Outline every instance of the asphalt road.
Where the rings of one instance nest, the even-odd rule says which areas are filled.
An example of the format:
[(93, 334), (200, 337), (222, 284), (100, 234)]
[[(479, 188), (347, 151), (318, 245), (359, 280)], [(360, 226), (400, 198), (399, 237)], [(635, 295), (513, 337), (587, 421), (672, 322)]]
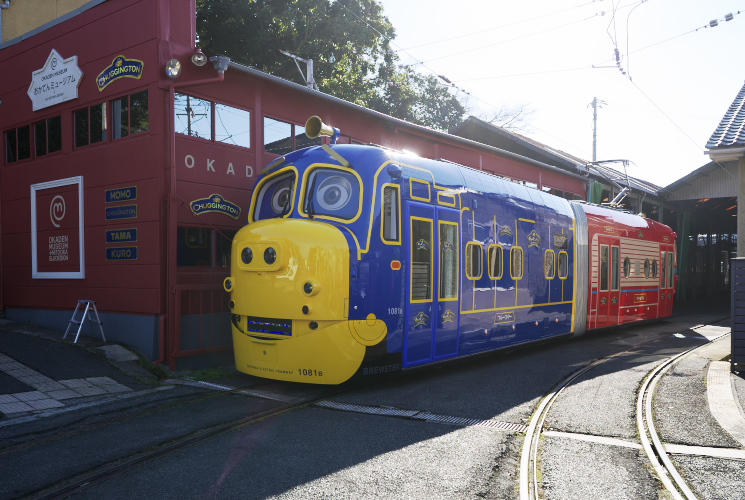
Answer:
[[(540, 400), (558, 381), (593, 360), (640, 344), (644, 345), (601, 364), (566, 389), (552, 407), (545, 425), (551, 432), (542, 438), (539, 473), (545, 499), (667, 498), (639, 446), (635, 420), (636, 393), (642, 379), (663, 358), (707, 341), (688, 329), (691, 318), (665, 322), (597, 333), (573, 340), (467, 360), (430, 369), (379, 384), (327, 396), (327, 400), (378, 409), (380, 414), (339, 411), (311, 404), (275, 414), (153, 460), (79, 491), (72, 498), (153, 498), (166, 499), (209, 498), (348, 499), (372, 498), (517, 499), (517, 479), (524, 428)], [(322, 396), (329, 389), (268, 382), (241, 375), (224, 383), (246, 386), (277, 399), (182, 386), (165, 389), (119, 403), (0, 428), (0, 440), (16, 448), (0, 450), (0, 470), (5, 471), (0, 498), (18, 498), (90, 470), (102, 470), (132, 456), (170, 444), (221, 424), (282, 407), (283, 401)], [(674, 367), (661, 383), (654, 403), (664, 441), (678, 444), (731, 448), (739, 447), (708, 414), (703, 376), (708, 359), (691, 355)], [(675, 462), (701, 498), (738, 498), (731, 493), (745, 491), (745, 461), (679, 454)], [(431, 418), (388, 416), (398, 410), (428, 413), (443, 417), (470, 419), (468, 424), (446, 423)]]

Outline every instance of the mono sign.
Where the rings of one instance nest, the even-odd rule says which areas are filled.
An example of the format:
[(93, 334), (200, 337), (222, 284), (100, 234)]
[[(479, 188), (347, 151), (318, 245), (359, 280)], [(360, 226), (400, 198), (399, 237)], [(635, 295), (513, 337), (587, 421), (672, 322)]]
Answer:
[(65, 59), (53, 48), (47, 60), (42, 68), (32, 73), (32, 81), (27, 92), (32, 102), (34, 112), (66, 101), (78, 98), (78, 87), (83, 75), (77, 63), (77, 55)]

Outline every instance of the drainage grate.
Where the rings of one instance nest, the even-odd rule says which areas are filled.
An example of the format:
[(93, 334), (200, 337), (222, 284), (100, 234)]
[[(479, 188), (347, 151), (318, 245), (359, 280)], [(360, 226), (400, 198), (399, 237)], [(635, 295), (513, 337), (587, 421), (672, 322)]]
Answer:
[(527, 426), (521, 424), (517, 424), (492, 420), (477, 419), (440, 415), (424, 411), (408, 410), (390, 407), (377, 407), (329, 401), (324, 400), (317, 403), (315, 406), (337, 410), (375, 415), (396, 417), (462, 426), (470, 426), (483, 427), (514, 432), (527, 432)]

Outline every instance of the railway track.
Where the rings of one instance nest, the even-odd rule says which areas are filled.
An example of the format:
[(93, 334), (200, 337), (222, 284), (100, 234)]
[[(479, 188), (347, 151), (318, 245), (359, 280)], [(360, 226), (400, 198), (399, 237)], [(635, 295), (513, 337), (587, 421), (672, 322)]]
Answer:
[(21, 498), (32, 499), (62, 499), (76, 494), (88, 488), (101, 483), (151, 462), (164, 458), (173, 453), (248, 425), (259, 420), (282, 414), (307, 405), (313, 404), (330, 396), (340, 395), (353, 387), (335, 388), (321, 388), (308, 397), (295, 397), (291, 398), (273, 397), (269, 392), (252, 389), (248, 387), (228, 388), (217, 386), (213, 384), (205, 384), (218, 391), (200, 394), (122, 415), (104, 419), (91, 425), (80, 423), (73, 428), (54, 432), (0, 449), (0, 457), (13, 458), (34, 449), (54, 442), (77, 437), (89, 432), (149, 418), (156, 414), (170, 410), (187, 411), (192, 407), (205, 403), (219, 405), (221, 399), (234, 395), (250, 396), (271, 399), (279, 404), (241, 418), (234, 418), (165, 442), (119, 458), (107, 464), (83, 470), (65, 480), (45, 485), (33, 492), (24, 492)]
[[(693, 500), (697, 498), (669, 458), (655, 427), (652, 411), (652, 404), (655, 388), (666, 372), (682, 359), (719, 338), (729, 335), (728, 333), (700, 345), (666, 358), (647, 374), (638, 392), (636, 404), (636, 422), (642, 447), (657, 476), (673, 498), (677, 500)], [(519, 500), (536, 500), (540, 498), (539, 440), (543, 432), (543, 427), (552, 405), (560, 396), (564, 390), (588, 372), (620, 356), (662, 340), (658, 338), (619, 351), (594, 361), (572, 373), (559, 382), (544, 396), (531, 417), (521, 451), (519, 470)]]

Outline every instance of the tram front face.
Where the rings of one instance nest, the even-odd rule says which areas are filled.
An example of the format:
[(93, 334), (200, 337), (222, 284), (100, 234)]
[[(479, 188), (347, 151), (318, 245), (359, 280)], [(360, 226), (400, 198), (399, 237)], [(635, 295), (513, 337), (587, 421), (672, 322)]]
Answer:
[(339, 384), (349, 379), (362, 363), (366, 347), (355, 340), (349, 329), (348, 316), (350, 265), (350, 247), (340, 228), (334, 225), (359, 218), (362, 208), (362, 181), (354, 171), (339, 166), (314, 164), (301, 174), (295, 166), (288, 165), (270, 174), (258, 183), (252, 199), (250, 219), (254, 221), (237, 232), (232, 245), (231, 275), (224, 286), (231, 294), (234, 349), (237, 369), (252, 375), (279, 380), (320, 384)]

